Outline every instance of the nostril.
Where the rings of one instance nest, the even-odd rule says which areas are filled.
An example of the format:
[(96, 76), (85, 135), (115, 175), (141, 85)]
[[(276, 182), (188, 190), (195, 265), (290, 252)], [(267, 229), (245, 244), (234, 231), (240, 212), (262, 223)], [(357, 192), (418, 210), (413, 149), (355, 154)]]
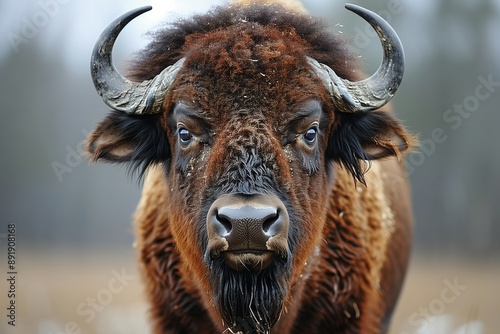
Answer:
[(267, 236), (272, 236), (276, 233), (272, 233), (275, 232), (271, 228), (277, 221), (279, 218), (279, 212), (275, 212), (277, 213), (270, 215), (267, 217), (265, 219), (262, 224), (262, 228), (264, 232)]
[(216, 218), (217, 222), (223, 227), (224, 231), (225, 229), (224, 233), (221, 233), (222, 236), (226, 236), (231, 233), (232, 228), (232, 224), (229, 218), (224, 215), (219, 214), (219, 212), (217, 212), (216, 214)]

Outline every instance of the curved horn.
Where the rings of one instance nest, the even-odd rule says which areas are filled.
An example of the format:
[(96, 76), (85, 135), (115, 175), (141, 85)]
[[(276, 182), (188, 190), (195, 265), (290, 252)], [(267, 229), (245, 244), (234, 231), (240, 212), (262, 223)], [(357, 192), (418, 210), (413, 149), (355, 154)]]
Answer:
[(183, 63), (183, 59), (165, 69), (153, 79), (140, 82), (133, 82), (125, 78), (117, 71), (112, 62), (112, 50), (117, 37), (123, 28), (132, 20), (143, 13), (152, 9), (152, 6), (145, 6), (130, 11), (124, 14), (112, 22), (101, 34), (94, 47), (91, 59), (91, 73), (96, 90), (108, 106), (116, 110), (124, 112), (128, 114), (152, 114), (160, 112), (162, 103), (170, 85), (174, 80)]
[(404, 51), (401, 43), (396, 33), (393, 29), (386, 21), (376, 14), (362, 7), (350, 4), (345, 4), (347, 9), (357, 14), (367, 21), (376, 31), (382, 43), (384, 55), (383, 60), (377, 71), (370, 77), (364, 80), (358, 82), (354, 82), (338, 77), (336, 73), (329, 67), (316, 61), (317, 60), (308, 57), (308, 62), (315, 72), (320, 78), (329, 91), (337, 108), (343, 112), (354, 112), (378, 109), (384, 105), (391, 99), (401, 83), (404, 71)]

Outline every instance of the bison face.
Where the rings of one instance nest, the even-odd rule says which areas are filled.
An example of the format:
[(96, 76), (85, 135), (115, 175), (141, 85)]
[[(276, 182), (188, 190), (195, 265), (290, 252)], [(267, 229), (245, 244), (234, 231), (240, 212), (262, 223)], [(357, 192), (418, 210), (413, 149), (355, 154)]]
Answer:
[[(248, 106), (239, 101), (239, 107), (234, 107), (239, 94), (223, 93), (221, 85), (210, 90), (201, 88), (194, 94), (187, 74), (173, 92), (171, 112), (167, 117), (169, 141), (173, 143), (168, 179), (171, 186), (172, 211), (177, 211), (182, 218), (171, 221), (172, 230), (181, 232), (177, 237), (183, 244), (180, 249), (192, 249), (184, 255), (197, 264), (202, 258), (206, 267), (199, 271), (199, 279), (204, 280), (208, 269), (208, 284), (215, 304), (226, 323), (236, 330), (247, 332), (266, 332), (277, 320), (290, 290), (306, 261), (321, 234), (326, 207), (328, 181), (324, 156), (327, 142), (330, 120), (318, 99), (308, 98), (300, 103), (285, 94), (280, 97), (273, 92), (264, 92), (265, 84), (248, 98)], [(240, 79), (221, 78), (231, 89), (249, 87)], [(202, 97), (204, 91), (214, 94), (212, 99)], [(207, 78), (202, 74), (197, 80), (198, 86)], [(192, 99), (188, 104), (187, 95)], [(214, 87), (210, 82), (206, 87)]]
[[(243, 19), (256, 15), (253, 11), (227, 15), (234, 23), (220, 23), (217, 29), (207, 17), (211, 28), (184, 36), (183, 41), (174, 52), (160, 40), (152, 44), (152, 53), (139, 65), (158, 74), (144, 73), (144, 77), (154, 77), (141, 83), (134, 83), (120, 76), (111, 65), (111, 51), (114, 39), (126, 23), (146, 9), (125, 14), (104, 32), (94, 51), (92, 66), (95, 84), (103, 98), (115, 111), (96, 128), (89, 138), (88, 150), (93, 160), (102, 159), (115, 162), (129, 162), (143, 174), (150, 165), (162, 165), (165, 175), (167, 205), (160, 229), (168, 229), (172, 235), (183, 266), (192, 272), (195, 285), (204, 293), (205, 305), (215, 305), (224, 322), (234, 331), (267, 332), (278, 320), (285, 304), (292, 300), (308, 261), (313, 262), (325, 222), (329, 191), (336, 169), (342, 166), (352, 172), (354, 178), (363, 181), (363, 161), (398, 153), (408, 146), (404, 131), (389, 113), (371, 111), (387, 101), (398, 86), (401, 74), (391, 67), (401, 65), (397, 58), (385, 62), (372, 80), (364, 80), (359, 86), (336, 76), (336, 72), (352, 79), (352, 63), (339, 48), (337, 54), (321, 54), (305, 37), (309, 28), (292, 27), (290, 20), (304, 21), (293, 14), (285, 14), (283, 22), (270, 24)], [(309, 57), (311, 53), (331, 64), (331, 69)], [(263, 6), (260, 11), (270, 11), (263, 18), (274, 16), (274, 8)], [(327, 49), (332, 38), (323, 36), (323, 49)], [(394, 43), (384, 49), (391, 53), (399, 50)], [(394, 36), (384, 35), (384, 41), (390, 43)], [(384, 34), (388, 28), (384, 26), (376, 31)], [(177, 38), (178, 31), (174, 29), (171, 38)], [(388, 85), (381, 89), (376, 82)]]

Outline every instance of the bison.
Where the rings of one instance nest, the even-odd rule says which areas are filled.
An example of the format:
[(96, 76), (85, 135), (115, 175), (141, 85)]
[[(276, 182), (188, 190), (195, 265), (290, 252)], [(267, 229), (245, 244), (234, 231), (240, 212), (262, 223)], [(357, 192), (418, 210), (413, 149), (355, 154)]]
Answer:
[(393, 97), (402, 79), (404, 64), (403, 48), (394, 30), (379, 15), (356, 5), (345, 6), (375, 28), (384, 49), (383, 60), (376, 73), (366, 79), (344, 39), (330, 31), (329, 24), (306, 13), (297, 2), (253, 3), (238, 1), (171, 24), (153, 34), (151, 43), (131, 62), (126, 78), (114, 68), (111, 55), (114, 43), (123, 26), (152, 7), (142, 7), (124, 14), (109, 25), (96, 42), (91, 61), (91, 73), (97, 91), (112, 111), (88, 137), (87, 150), (91, 160), (124, 163), (143, 180), (143, 193), (135, 215), (138, 255), (155, 333), (386, 333), (405, 275), (410, 250), (412, 217), (407, 179), (401, 158), (415, 141), (390, 111), (379, 110)]

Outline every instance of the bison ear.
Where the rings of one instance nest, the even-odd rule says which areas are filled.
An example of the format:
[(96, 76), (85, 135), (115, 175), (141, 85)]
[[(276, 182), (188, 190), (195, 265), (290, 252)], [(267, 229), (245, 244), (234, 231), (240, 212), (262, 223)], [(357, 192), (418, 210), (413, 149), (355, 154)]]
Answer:
[(115, 163), (128, 163), (131, 170), (139, 172), (140, 176), (143, 176), (147, 168), (151, 165), (155, 163), (165, 162), (170, 159), (170, 149), (165, 131), (161, 125), (160, 119), (160, 115), (129, 115), (116, 111), (112, 111), (106, 118), (99, 123), (92, 133), (88, 136), (86, 149), (87, 153), (90, 157), (91, 161), (95, 162), (99, 160)]
[(360, 160), (371, 160), (383, 158), (389, 156), (397, 156), (399, 159), (405, 151), (409, 148), (412, 140), (403, 127), (390, 113), (382, 111), (366, 111), (368, 112), (346, 113), (341, 113), (338, 117), (338, 121), (329, 140), (327, 151), (327, 157), (339, 163), (345, 167), (350, 171), (354, 178), (363, 183), (364, 183), (364, 175), (366, 168)]

